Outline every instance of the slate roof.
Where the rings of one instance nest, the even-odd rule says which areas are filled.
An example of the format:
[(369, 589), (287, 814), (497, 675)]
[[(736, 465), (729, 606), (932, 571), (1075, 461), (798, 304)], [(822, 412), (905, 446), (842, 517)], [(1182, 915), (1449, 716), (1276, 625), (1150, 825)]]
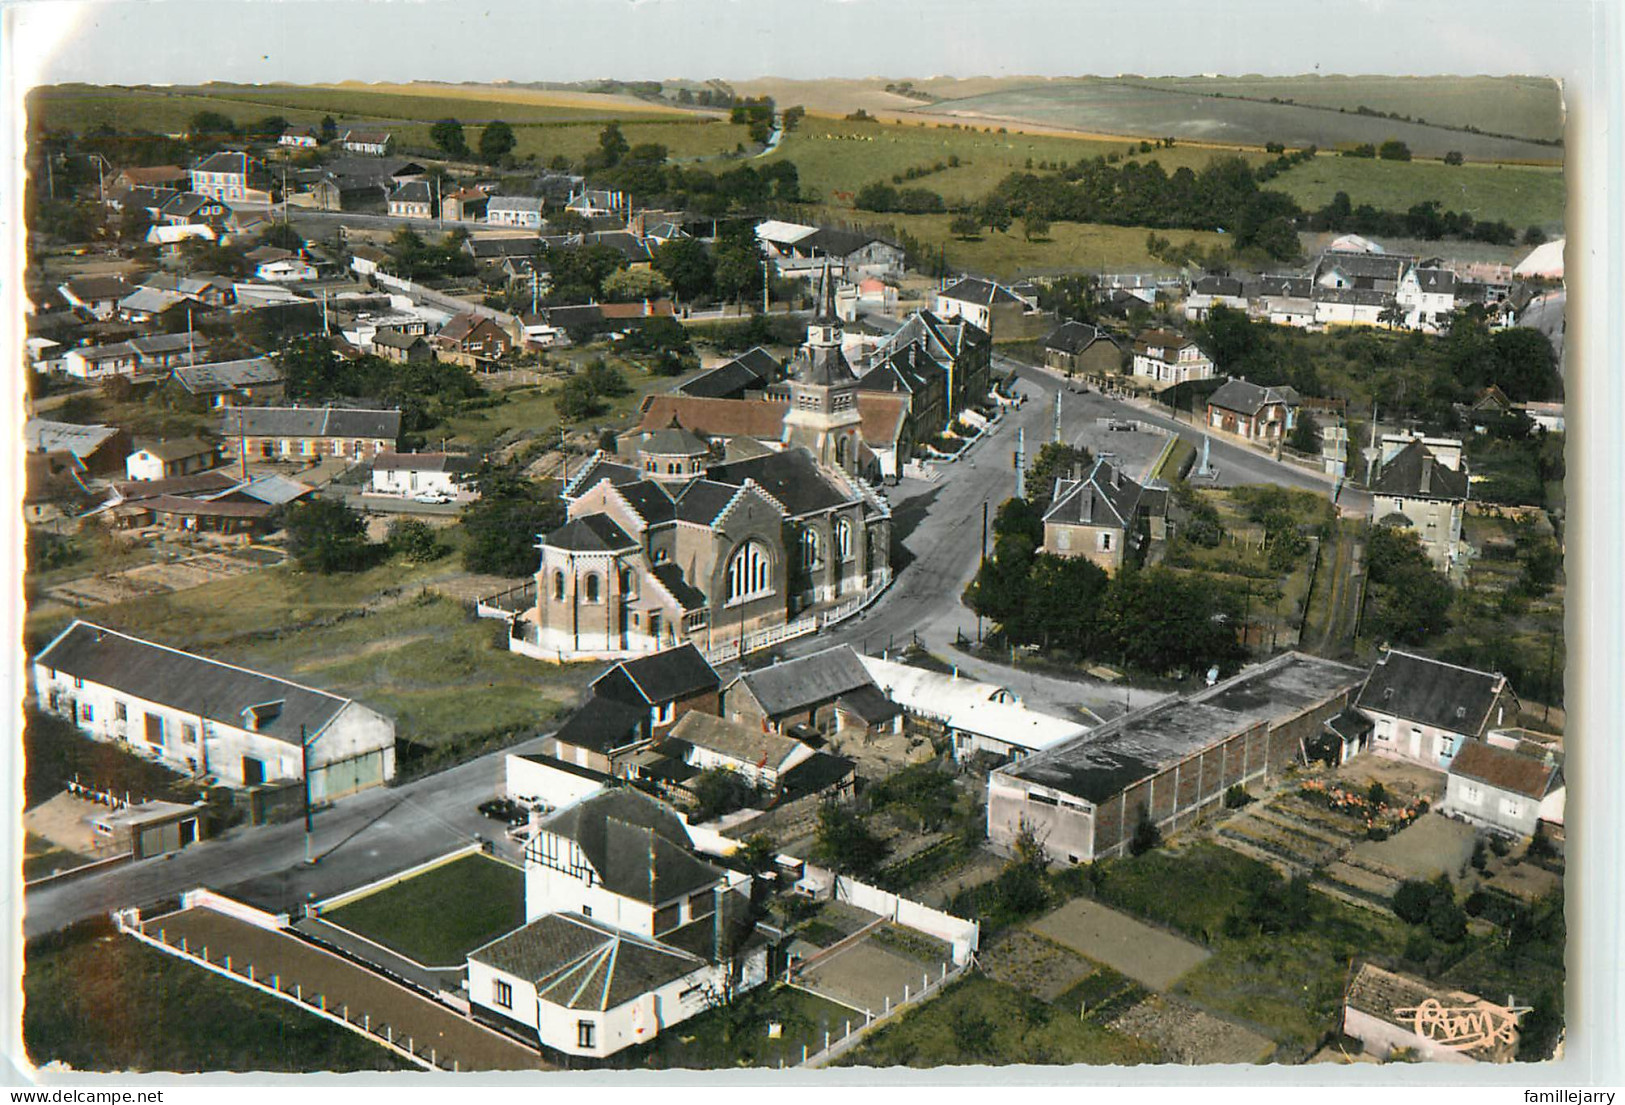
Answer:
[(1467, 472), (1447, 468), (1423, 442), (1414, 440), (1383, 464), (1371, 487), (1372, 494), (1387, 496), (1465, 501), (1469, 496), (1470, 483)]
[(965, 277), (937, 294), (955, 300), (989, 306), (1013, 303), (1024, 304), (1022, 300), (1001, 284), (974, 277)]
[(626, 231), (591, 232), (584, 236), (583, 246), (599, 245), (614, 250), (630, 262), (635, 263), (650, 261), (651, 255), (647, 243)]
[(683, 426), (675, 413), (667, 426), (643, 433), (639, 448), (641, 452), (662, 456), (702, 456), (710, 454), (710, 445), (703, 439)]
[(113, 489), (121, 500), (128, 502), (168, 495), (207, 497), (227, 492), (240, 485), (240, 481), (226, 472), (217, 470), (159, 480), (133, 481), (113, 481)]
[(707, 601), (704, 593), (687, 582), (678, 566), (669, 562), (653, 566), (653, 572), (660, 582), (672, 595), (686, 612), (703, 608)]
[(858, 687), (842, 695), (837, 701), (837, 707), (848, 712), (855, 714), (871, 726), (885, 723), (897, 717), (904, 711), (875, 685), (867, 685)]
[(244, 152), (221, 151), (211, 155), (194, 165), (194, 170), (216, 173), (231, 173), (244, 174), (248, 172), (251, 166), (251, 160)]
[(465, 249), (477, 259), (501, 259), (513, 257), (537, 257), (543, 252), (545, 245), (541, 238), (535, 237), (470, 237), (465, 244)]
[(1555, 760), (1547, 762), (1545, 758), (1473, 740), (1465, 742), (1450, 765), (1449, 774), (1481, 782), (1494, 788), (1519, 794), (1538, 800), (1542, 799), (1561, 783), (1561, 769)]
[(672, 807), (632, 788), (620, 787), (595, 793), (552, 814), (540, 822), (538, 830), (576, 841), (608, 891), (657, 906), (717, 883), (725, 872), (693, 854), (687, 829)]
[(487, 208), (488, 217), (493, 212), (511, 211), (539, 215), (543, 209), (544, 201), (538, 197), (528, 196), (494, 195), (489, 197)]
[(1191, 288), (1192, 294), (1222, 297), (1241, 297), (1244, 293), (1242, 281), (1232, 277), (1213, 275), (1206, 275), (1194, 281)]
[(614, 750), (635, 744), (642, 739), (642, 726), (648, 718), (648, 709), (589, 694), (580, 707), (566, 719), (553, 736), (560, 743), (588, 749), (607, 756)]
[(136, 452), (144, 452), (159, 459), (166, 461), (185, 459), (202, 455), (212, 455), (217, 451), (215, 446), (204, 442), (193, 436), (147, 444), (138, 448)]
[(1256, 666), (1192, 695), (1169, 698), (1112, 720), (1080, 736), (1052, 745), (1000, 770), (999, 774), (1101, 803), (1172, 764), (1262, 722), (1275, 725), (1360, 684), (1360, 669), (1293, 651)]
[(831, 702), (864, 686), (874, 686), (873, 680), (850, 645), (842, 645), (803, 657), (784, 661), (741, 674), (734, 682), (743, 682), (770, 718), (777, 718), (827, 702)]
[(422, 336), (405, 333), (390, 329), (380, 329), (373, 336), (373, 345), (403, 351), (408, 351), (415, 347), (427, 344)]
[(433, 202), (433, 194), (427, 182), (419, 181), (412, 181), (401, 184), (389, 197), (391, 202), (429, 203)]
[(800, 746), (799, 741), (775, 732), (762, 732), (758, 728), (697, 711), (685, 712), (671, 731), (670, 736), (742, 763), (775, 768)]
[(1393, 302), (1393, 293), (1377, 289), (1363, 288), (1331, 288), (1315, 285), (1312, 292), (1313, 299), (1318, 302), (1349, 304), (1359, 306), (1387, 306)]
[(819, 793), (852, 777), (856, 767), (855, 762), (845, 757), (816, 749), (811, 756), (788, 769), (779, 778), (781, 801), (786, 802), (808, 795)]
[[(619, 663), (593, 681), (592, 687), (605, 697), (621, 697), (622, 701), (649, 706), (673, 701), (720, 687), (720, 678), (693, 644), (685, 645)], [(611, 679), (618, 672), (624, 679)]]
[(1256, 416), (1265, 406), (1273, 404), (1296, 405), (1300, 400), (1298, 393), (1289, 386), (1278, 386), (1264, 387), (1240, 378), (1233, 378), (1228, 380), (1209, 397), (1208, 404), (1217, 408)]
[(229, 361), (183, 367), (174, 370), (173, 376), (188, 393), (195, 394), (216, 394), (241, 388), (282, 382), (285, 372), (269, 357), (256, 357)]
[(600, 452), (594, 454), (582, 468), (566, 482), (562, 490), (562, 498), (571, 499), (607, 478), (615, 487), (643, 482), (643, 473), (634, 467), (617, 462), (611, 454)]
[(1142, 486), (1121, 473), (1121, 469), (1102, 458), (1097, 458), (1089, 473), (1081, 480), (1059, 480), (1053, 503), (1043, 517), (1043, 521), (1075, 525), (1108, 525), (1127, 529), (1132, 527), (1144, 490)]
[(474, 466), (471, 457), (465, 454), (441, 452), (402, 453), (387, 451), (379, 453), (373, 463), (374, 470), (400, 470), (434, 472), (463, 472), (472, 470)]
[(896, 248), (894, 243), (869, 233), (841, 228), (822, 227), (794, 242), (799, 248), (815, 250), (819, 253), (835, 257), (845, 258), (873, 242), (881, 242)]
[(571, 520), (548, 534), (544, 540), (548, 546), (572, 551), (593, 551), (606, 552), (638, 547), (638, 543), (606, 514), (594, 513)]
[(1259, 278), (1253, 290), (1254, 294), (1261, 296), (1291, 298), (1310, 298), (1313, 290), (1313, 281), (1306, 277), (1266, 277)]
[(133, 287), (120, 276), (84, 276), (70, 279), (64, 282), (64, 287), (80, 300), (86, 302), (110, 299), (114, 300), (121, 299), (134, 291)]
[(335, 437), (394, 440), (400, 436), (401, 411), (326, 407), (235, 407), (224, 414), (221, 432), (224, 437)]
[(322, 731), (352, 700), (264, 674), (130, 636), (78, 619), (35, 658), (37, 664), (168, 706), (182, 714), (245, 729), (249, 708), (281, 702), (280, 713), (260, 723), (259, 734), (298, 746), (302, 725), (309, 739)]
[(34, 418), (27, 421), (24, 428), (24, 446), (31, 452), (54, 452), (64, 450), (81, 459), (92, 455), (120, 432), (116, 427), (95, 424), (85, 425)]
[(469, 953), (468, 959), (536, 984), (538, 999), (567, 1009), (602, 1012), (617, 1008), (705, 966), (703, 960), (677, 949), (618, 930), (574, 913), (544, 915), (521, 928)]
[(1448, 269), (1428, 268), (1419, 268), (1415, 270), (1420, 292), (1432, 294), (1453, 294), (1456, 287), (1456, 275)]
[(854, 501), (854, 496), (834, 485), (808, 453), (800, 449), (791, 449), (758, 457), (714, 466), (706, 473), (711, 480), (740, 486), (748, 479), (752, 479), (786, 508), (793, 517), (814, 513)]
[(1336, 251), (1328, 250), (1322, 256), (1316, 272), (1324, 272), (1334, 268), (1352, 278), (1365, 278), (1398, 281), (1410, 259), (1402, 256), (1350, 251)]
[[(1156, 357), (1171, 363), (1176, 360), (1178, 351), (1189, 346), (1200, 346), (1194, 339), (1161, 328), (1144, 331), (1137, 335), (1132, 349), (1136, 354)], [(1164, 351), (1159, 354), (1151, 354), (1152, 348)]]
[(1503, 720), (1491, 717), (1498, 692), (1505, 684), (1504, 675), (1459, 666), (1407, 652), (1388, 650), (1374, 665), (1355, 702), (1361, 709), (1456, 733), (1477, 736)]
[(1046, 348), (1056, 350), (1070, 354), (1076, 354), (1082, 352), (1098, 341), (1106, 341), (1116, 347), (1117, 343), (1111, 334), (1103, 329), (1090, 324), (1076, 321), (1068, 321), (1053, 329), (1045, 339), (1044, 344)]
[(694, 397), (726, 399), (744, 399), (746, 391), (759, 389), (764, 386), (763, 379), (745, 365), (736, 360), (727, 362), (681, 385), (678, 390), (681, 394)]

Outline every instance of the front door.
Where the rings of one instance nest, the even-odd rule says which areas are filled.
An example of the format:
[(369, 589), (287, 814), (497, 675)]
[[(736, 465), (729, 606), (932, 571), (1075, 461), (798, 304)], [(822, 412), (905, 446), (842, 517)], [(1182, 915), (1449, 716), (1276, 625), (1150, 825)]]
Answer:
[(180, 833), (180, 846), (184, 847), (194, 842), (197, 838), (197, 818), (183, 820), (179, 825)]
[(249, 786), (264, 784), (264, 764), (261, 759), (245, 755), (242, 759), (242, 773), (244, 785)]
[(1422, 730), (1418, 728), (1412, 728), (1410, 732), (1409, 753), (1410, 757), (1414, 760), (1420, 760), (1422, 756)]

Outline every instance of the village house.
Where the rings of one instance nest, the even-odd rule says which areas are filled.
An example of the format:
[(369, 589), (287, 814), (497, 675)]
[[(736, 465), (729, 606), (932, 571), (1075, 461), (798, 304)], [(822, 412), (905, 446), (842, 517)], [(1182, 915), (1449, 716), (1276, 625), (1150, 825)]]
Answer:
[(32, 417), (26, 422), (23, 431), (24, 448), (29, 452), (50, 454), (64, 452), (71, 454), (88, 474), (102, 476), (122, 471), (130, 449), (129, 433), (122, 428), (104, 425), (67, 423)]
[(188, 332), (172, 334), (153, 334), (103, 346), (83, 346), (71, 349), (63, 357), (63, 371), (71, 377), (88, 380), (100, 380), (122, 375), (127, 377), (165, 375), (173, 369), (208, 357), (209, 341), (202, 333)]
[(127, 479), (134, 481), (159, 480), (189, 475), (215, 467), (219, 458), (218, 446), (192, 437), (152, 443), (136, 450), (126, 460)]
[(1132, 375), (1150, 382), (1155, 388), (1160, 389), (1192, 381), (1212, 378), (1215, 373), (1214, 363), (1209, 355), (1193, 340), (1166, 330), (1155, 329), (1140, 332), (1133, 345), (1131, 367)]
[(168, 198), (157, 211), (154, 222), (171, 227), (205, 227), (217, 232), (226, 228), (233, 215), (233, 209), (219, 197), (194, 191), (179, 193)]
[(90, 738), (129, 746), (184, 774), (213, 778), (233, 788), (296, 782), (308, 776), (312, 801), (324, 803), (385, 782), (395, 774), (395, 732), (392, 720), (347, 698), (76, 620), (35, 657), (32, 670), (38, 707), (69, 719)]
[(141, 287), (177, 292), (186, 298), (202, 305), (215, 308), (231, 306), (234, 301), (233, 282), (225, 277), (209, 273), (183, 275), (161, 272), (154, 272), (142, 278)]
[(267, 204), (271, 202), (270, 178), (262, 163), (243, 152), (220, 151), (197, 162), (190, 170), (190, 191), (199, 195), (222, 201), (244, 201)]
[(588, 219), (617, 214), (627, 211), (630, 206), (628, 198), (623, 192), (584, 188), (572, 195), (564, 205), (565, 209)]
[(692, 710), (714, 715), (719, 709), (720, 677), (693, 644), (684, 645), (616, 663), (591, 683), (592, 692), (599, 700), (616, 702), (645, 711), (647, 717), (643, 732), (648, 738), (658, 741), (666, 735), (676, 722)]
[(900, 732), (902, 711), (883, 695), (852, 646), (842, 645), (798, 658), (785, 660), (738, 675), (722, 690), (721, 717), (760, 731), (784, 732), (797, 725), (828, 735)]
[(1395, 292), (1395, 301), (1403, 316), (1401, 324), (1410, 329), (1418, 329), (1436, 333), (1447, 326), (1456, 308), (1457, 281), (1454, 273), (1447, 268), (1412, 265), (1407, 267)]
[(965, 277), (936, 293), (933, 312), (944, 321), (963, 319), (993, 337), (1003, 329), (1007, 334), (1014, 330), (1033, 305), (1020, 297), (1004, 285), (974, 277)]
[(331, 407), (284, 407), (244, 406), (225, 409), (220, 433), (238, 458), (247, 461), (304, 459), (312, 461), (322, 457), (347, 457), (359, 462), (396, 448), (400, 433), (401, 411)]
[(540, 197), (492, 195), (485, 206), (485, 221), (488, 225), (512, 227), (540, 231), (546, 222), (543, 216), (544, 202)]
[(1380, 524), (1396, 525), (1417, 533), (1423, 550), (1438, 569), (1449, 573), (1462, 558), (1462, 525), (1471, 490), (1469, 476), (1461, 456), (1461, 442), (1451, 439), (1401, 438), (1391, 435), (1384, 438), (1382, 460), (1376, 476), (1370, 484), (1373, 501), (1372, 517)]
[(178, 188), (188, 183), (190, 178), (189, 171), (175, 165), (145, 166), (122, 168), (105, 182), (109, 195), (127, 188)]
[(390, 195), (388, 201), (388, 213), (391, 217), (429, 220), (435, 217), (434, 206), (434, 197), (429, 185), (422, 181), (413, 181), (399, 184)]
[(1280, 277), (1264, 276), (1249, 284), (1247, 289), (1249, 318), (1265, 320), (1275, 325), (1307, 328), (1315, 323), (1316, 310), (1313, 281), (1307, 277)]
[(1242, 280), (1233, 277), (1220, 275), (1205, 275), (1193, 281), (1184, 305), (1184, 316), (1187, 321), (1205, 321), (1214, 306), (1221, 306), (1240, 311), (1247, 311), (1249, 304)]
[(124, 321), (142, 325), (163, 324), (166, 313), (179, 306), (189, 305), (187, 297), (179, 292), (138, 285), (130, 294), (119, 301), (116, 311), (117, 317)]
[(1297, 411), (1301, 401), (1297, 392), (1290, 386), (1259, 386), (1242, 377), (1228, 380), (1209, 396), (1206, 406), (1206, 425), (1210, 428), (1237, 435), (1254, 442), (1273, 444), (1282, 440), (1296, 425)]
[(391, 329), (378, 329), (374, 334), (371, 343), (371, 353), (394, 363), (427, 363), (436, 360), (435, 352), (424, 337)]
[(315, 280), (318, 274), (315, 266), (298, 252), (269, 245), (262, 245), (245, 253), (245, 259), (255, 265), (255, 275), (257, 279), (275, 282), (299, 282)]
[(1114, 576), (1129, 556), (1143, 556), (1147, 541), (1166, 537), (1166, 490), (1146, 488), (1123, 474), (1120, 466), (1103, 456), (1097, 457), (1088, 473), (1056, 481), (1051, 505), (1044, 515), (1044, 552), (1063, 557), (1084, 557)]
[(1069, 377), (1080, 376), (1087, 378), (1121, 375), (1124, 367), (1124, 352), (1116, 338), (1102, 328), (1084, 322), (1066, 321), (1052, 331), (1044, 340), (1046, 366)]
[(318, 147), (321, 141), (319, 131), (308, 126), (302, 126), (290, 125), (282, 131), (278, 139), (278, 145), (301, 149), (314, 149)]
[(432, 338), (432, 347), (441, 359), (473, 368), (480, 367), (482, 363), (500, 360), (514, 350), (515, 339), (492, 318), (472, 312), (464, 312), (452, 317)]
[(762, 347), (758, 346), (695, 377), (677, 389), (680, 394), (702, 398), (727, 399), (760, 398), (768, 386), (778, 381), (782, 371), (779, 360)]
[(1467, 742), (1451, 762), (1447, 775), (1445, 800), (1440, 807), (1442, 813), (1505, 836), (1524, 838), (1531, 836), (1541, 822), (1562, 826), (1564, 818), (1565, 788), (1562, 765), (1556, 753), (1540, 744), (1517, 741), (1511, 749), (1493, 741), (1493, 735), (1490, 740)]
[(613, 787), (564, 806), (541, 821), (525, 848), (526, 925), (468, 954), (468, 993), (477, 1015), (532, 1033), (543, 1045), (566, 1054), (598, 1059), (653, 1039), (683, 1021), (767, 980), (769, 944), (781, 935), (751, 920), (747, 877), (717, 866), (697, 854), (684, 822), (668, 805), (628, 787)]
[(353, 129), (346, 132), (340, 140), (340, 146), (347, 152), (374, 157), (387, 157), (393, 149), (393, 136), (388, 130), (363, 129)]
[(907, 385), (902, 389), (894, 387), (889, 379), (877, 386), (881, 390), (905, 390), (910, 396), (910, 413), (920, 435), (932, 436), (955, 425), (963, 411), (988, 403), (991, 390), (992, 336), (985, 330), (965, 318), (946, 320), (926, 310), (914, 311), (897, 329), (880, 341), (869, 358), (870, 370), (859, 383), (862, 391), (877, 387), (868, 381), (875, 369), (889, 366), (901, 373)]
[(669, 744), (680, 747), (685, 762), (697, 771), (726, 770), (735, 773), (751, 788), (769, 796), (778, 792), (782, 779), (795, 768), (817, 754), (813, 748), (791, 737), (694, 710), (684, 715), (672, 730)]
[[(1385, 1061), (1401, 1052), (1421, 1062), (1463, 1063), (1511, 1061), (1516, 1055), (1518, 1036), (1516, 1018), (1506, 1007), (1494, 1005), (1471, 993), (1449, 989), (1410, 975), (1387, 970), (1368, 962), (1362, 963), (1350, 982), (1343, 1001), (1342, 1033), (1361, 1042), (1364, 1053)], [(1460, 1026), (1449, 1021), (1451, 1017), (1469, 1018)]]
[(1008, 851), (1026, 827), (1036, 831), (1051, 861), (1077, 864), (1126, 854), (1142, 818), (1166, 837), (1220, 808), (1227, 788), (1269, 781), (1301, 759), (1301, 742), (1344, 709), (1363, 678), (1359, 669), (1292, 651), (1255, 666), (1194, 694), (1170, 697), (1109, 721), (1077, 737), (1054, 744), (991, 773), (987, 794), (987, 832), (991, 846)]
[(103, 322), (115, 315), (119, 302), (136, 289), (120, 276), (82, 276), (71, 278), (56, 288), (68, 305), (78, 313)]
[(544, 738), (540, 752), (561, 762), (581, 767), (611, 778), (630, 778), (635, 774), (638, 755), (651, 747), (649, 710), (589, 693), (578, 708), (551, 734)]
[(93, 505), (97, 497), (86, 486), (87, 472), (82, 462), (67, 449), (59, 449), (47, 452), (31, 451), (24, 454), (24, 486), (22, 496), (23, 520), (30, 525), (39, 525), (74, 516)]
[(473, 459), (467, 455), (442, 452), (400, 453), (385, 450), (372, 461), (370, 493), (410, 497), (425, 493), (436, 493), (450, 496), (460, 501), (477, 497), (477, 492), (465, 487), (461, 481), (474, 469)]
[(173, 378), (190, 395), (205, 399), (210, 407), (246, 405), (259, 405), (282, 398), (285, 391), (285, 373), (271, 357), (254, 357), (230, 361), (216, 362), (179, 367), (174, 370)]
[(1407, 761), (1443, 773), (1470, 742), (1483, 742), (1489, 730), (1516, 724), (1521, 706), (1507, 678), (1500, 673), (1477, 670), (1390, 648), (1376, 661), (1354, 703), (1374, 722), (1371, 750), (1378, 755)]

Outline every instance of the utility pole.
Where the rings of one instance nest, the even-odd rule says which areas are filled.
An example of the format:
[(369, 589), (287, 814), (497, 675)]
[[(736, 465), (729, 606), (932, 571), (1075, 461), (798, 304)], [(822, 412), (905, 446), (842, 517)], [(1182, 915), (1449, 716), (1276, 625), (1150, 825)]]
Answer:
[(1053, 423), (1053, 435), (1052, 439), (1054, 443), (1060, 444), (1062, 440), (1062, 391), (1058, 388), (1055, 397)]
[(305, 864), (309, 866), (314, 864), (312, 848), (313, 828), (313, 813), (311, 803), (310, 766), (309, 759), (309, 742), (306, 736), (306, 726), (301, 723), (300, 730), (301, 758), (305, 830)]
[[(989, 502), (984, 499), (982, 514), (982, 535), (981, 540), (979, 576), (981, 575), (981, 569), (985, 569), (987, 561), (987, 555), (989, 520)], [(977, 617), (977, 640), (979, 645), (983, 640), (983, 616), (978, 612)]]
[(1015, 497), (1024, 500), (1026, 487), (1025, 462), (1024, 427), (1019, 427), (1017, 445), (1014, 459), (1016, 471), (1016, 486)]
[(770, 294), (769, 261), (764, 258), (762, 265), (764, 277), (763, 296), (763, 313), (766, 314), (770, 313)]

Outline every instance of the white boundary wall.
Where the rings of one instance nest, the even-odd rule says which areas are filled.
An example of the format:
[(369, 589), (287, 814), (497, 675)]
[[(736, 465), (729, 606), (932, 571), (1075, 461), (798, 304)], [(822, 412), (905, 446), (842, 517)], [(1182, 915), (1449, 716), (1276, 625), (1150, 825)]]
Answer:
[(364, 885), (341, 893), (315, 903), (309, 908), (308, 912), (317, 915), (331, 909), (336, 909), (348, 903), (427, 871), (446, 864), (464, 856), (484, 852), (484, 846), (478, 843), (471, 843), (446, 854)]
[(236, 900), (223, 896), (205, 888), (198, 888), (184, 893), (181, 898), (182, 909), (204, 908), (230, 916), (261, 928), (276, 931), (286, 929), (290, 923), (288, 913), (271, 914)]
[(979, 948), (979, 924), (928, 907), (900, 896), (808, 864), (801, 885), (815, 891), (833, 885), (833, 898), (884, 917), (898, 924), (943, 939), (951, 944), (953, 964), (961, 967)]

